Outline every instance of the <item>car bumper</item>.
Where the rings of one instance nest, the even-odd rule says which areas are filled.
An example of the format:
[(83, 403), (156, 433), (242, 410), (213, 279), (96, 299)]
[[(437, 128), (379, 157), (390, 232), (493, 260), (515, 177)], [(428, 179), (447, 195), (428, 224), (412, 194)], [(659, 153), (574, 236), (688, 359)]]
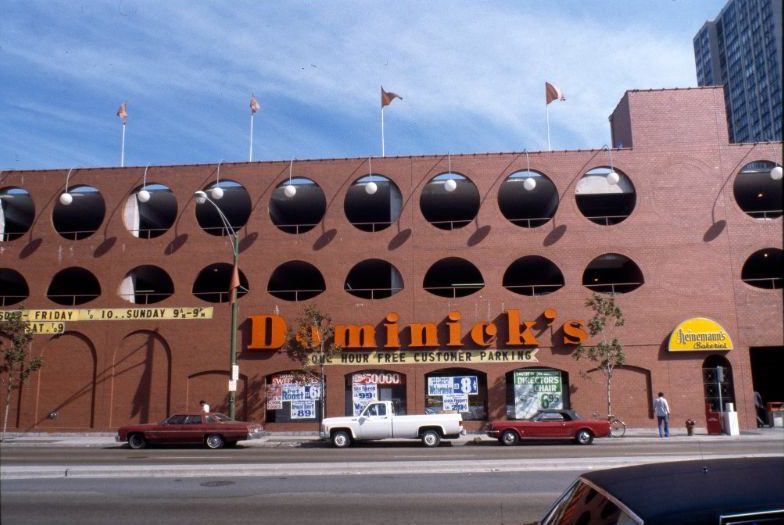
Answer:
[(244, 439), (248, 440), (259, 439), (263, 437), (268, 434), (266, 432), (260, 429), (261, 430), (257, 430), (249, 432), (248, 431), (247, 437)]
[(115, 442), (123, 442), (127, 441), (125, 439), (121, 439), (119, 434), (116, 434), (115, 437)]

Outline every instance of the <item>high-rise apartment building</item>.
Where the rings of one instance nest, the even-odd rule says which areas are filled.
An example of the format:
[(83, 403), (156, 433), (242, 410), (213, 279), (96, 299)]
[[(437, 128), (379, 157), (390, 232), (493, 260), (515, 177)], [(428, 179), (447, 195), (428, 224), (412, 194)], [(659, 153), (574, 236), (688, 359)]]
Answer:
[(729, 0), (715, 20), (706, 22), (693, 39), (698, 86), (724, 85), (724, 95), (731, 142), (737, 143), (782, 140), (782, 0)]

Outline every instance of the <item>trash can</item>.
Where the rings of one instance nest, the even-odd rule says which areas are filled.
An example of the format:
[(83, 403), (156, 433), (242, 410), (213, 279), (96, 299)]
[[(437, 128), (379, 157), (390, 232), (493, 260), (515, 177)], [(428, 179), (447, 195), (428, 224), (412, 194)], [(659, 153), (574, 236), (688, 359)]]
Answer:
[(784, 402), (768, 402), (766, 407), (768, 416), (768, 420), (769, 424), (773, 427), (784, 427)]

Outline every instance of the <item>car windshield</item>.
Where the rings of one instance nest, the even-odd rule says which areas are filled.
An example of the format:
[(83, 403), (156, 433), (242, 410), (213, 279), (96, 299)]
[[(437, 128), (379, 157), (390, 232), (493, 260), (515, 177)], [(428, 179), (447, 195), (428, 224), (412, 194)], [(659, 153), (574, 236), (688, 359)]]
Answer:
[(231, 418), (223, 414), (219, 413), (211, 413), (207, 418), (207, 422), (212, 423), (233, 421)]
[(621, 509), (612, 501), (593, 487), (579, 479), (563, 494), (541, 522), (542, 525), (580, 524), (607, 525), (634, 525), (643, 522), (634, 518)]

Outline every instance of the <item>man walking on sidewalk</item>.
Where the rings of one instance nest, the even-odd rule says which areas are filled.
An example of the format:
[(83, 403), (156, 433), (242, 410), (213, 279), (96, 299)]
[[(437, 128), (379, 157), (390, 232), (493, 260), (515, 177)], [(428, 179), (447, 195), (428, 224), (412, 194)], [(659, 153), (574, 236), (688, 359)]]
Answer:
[(659, 437), (669, 437), (669, 419), (670, 409), (667, 401), (664, 396), (663, 392), (659, 392), (657, 398), (653, 402), (654, 411), (657, 418)]

